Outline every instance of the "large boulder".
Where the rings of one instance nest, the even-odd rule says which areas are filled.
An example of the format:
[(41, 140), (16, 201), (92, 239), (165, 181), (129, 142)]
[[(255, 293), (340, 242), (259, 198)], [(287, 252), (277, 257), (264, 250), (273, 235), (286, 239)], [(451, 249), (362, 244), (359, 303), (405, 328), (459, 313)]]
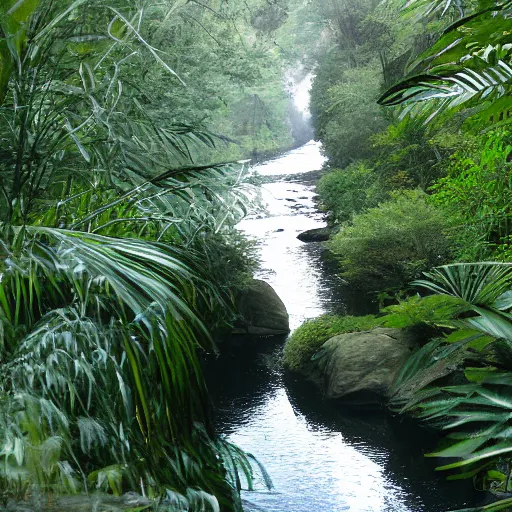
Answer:
[(269, 284), (263, 281), (254, 279), (246, 290), (242, 291), (239, 295), (236, 302), (237, 308), (242, 320), (236, 323), (234, 334), (247, 334), (259, 336), (264, 336), (286, 334), (290, 332), (289, 323), (289, 316), (284, 304), (275, 291)]
[(385, 404), (390, 397), (394, 381), (400, 369), (410, 356), (418, 347), (410, 333), (397, 329), (377, 328), (370, 331), (357, 332), (338, 335), (325, 343), (314, 358), (314, 367), (315, 381), (323, 385), (326, 397), (355, 405)]

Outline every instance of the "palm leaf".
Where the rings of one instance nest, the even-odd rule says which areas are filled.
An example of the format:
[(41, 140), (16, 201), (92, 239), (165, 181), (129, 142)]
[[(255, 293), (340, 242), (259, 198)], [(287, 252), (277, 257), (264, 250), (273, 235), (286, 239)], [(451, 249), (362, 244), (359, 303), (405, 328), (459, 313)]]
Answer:
[[(497, 66), (489, 66), (485, 69), (476, 71), (470, 68), (466, 68), (451, 75), (446, 76), (438, 75), (419, 75), (411, 78), (390, 89), (379, 99), (379, 103), (384, 106), (420, 104), (435, 100), (435, 106), (425, 103), (426, 107), (431, 113), (427, 120), (429, 120), (443, 111), (456, 109), (463, 106), (467, 107), (476, 106), (485, 101), (495, 101), (508, 94), (512, 83), (512, 68), (506, 63), (500, 60)], [(422, 109), (414, 111), (416, 115), (422, 114)]]
[[(435, 44), (416, 59), (410, 66), (410, 72), (414, 74), (388, 90), (380, 99), (379, 103), (386, 106), (405, 105), (403, 115), (411, 115), (428, 122), (444, 113), (451, 115), (459, 110), (475, 108), (479, 111), (475, 119), (485, 120), (486, 124), (500, 122), (509, 117), (510, 103), (508, 99), (512, 77), (512, 69), (510, 65), (510, 16), (512, 4), (509, 0), (501, 1), (486, 0), (479, 3), (477, 11), (457, 21), (447, 28)], [(429, 6), (426, 12), (435, 12), (444, 4), (444, 8), (448, 8), (452, 2), (427, 2)], [(425, 2), (410, 2), (411, 7), (424, 5)], [(500, 102), (500, 111), (496, 112), (496, 106)]]
[(400, 5), (404, 13), (413, 12), (419, 13), (419, 16), (426, 17), (436, 14), (444, 15), (452, 8), (457, 9), (458, 13), (462, 15), (462, 2), (459, 0), (402, 0), (399, 2), (395, 2)]
[(497, 501), (487, 505), (481, 507), (466, 509), (457, 510), (452, 512), (492, 512), (505, 511), (509, 510), (512, 505), (512, 498), (508, 498), (506, 499)]
[(430, 280), (419, 280), (412, 283), (416, 286), (422, 287), (434, 292), (457, 297), (472, 305), (492, 306), (509, 291), (512, 284), (512, 264), (504, 263), (484, 262), (471, 264), (467, 263), (447, 265), (437, 268), (430, 272), (425, 274)]

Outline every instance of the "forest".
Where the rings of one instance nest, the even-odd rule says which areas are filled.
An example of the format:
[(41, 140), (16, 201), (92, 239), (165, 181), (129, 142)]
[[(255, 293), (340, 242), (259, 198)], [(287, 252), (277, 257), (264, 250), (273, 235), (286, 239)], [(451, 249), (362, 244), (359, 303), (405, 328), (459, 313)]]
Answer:
[[(503, 0), (0, 0), (0, 507), (4, 510), (79, 510), (51, 507), (58, 498), (100, 495), (110, 503), (97, 511), (244, 511), (246, 490), (273, 489), (272, 478), (258, 458), (218, 431), (207, 374), (236, 326), (248, 324), (239, 301), (262, 267), (257, 241), (238, 228), (240, 222), (262, 211), (261, 188), (266, 182), (252, 167), (315, 140), (326, 158), (316, 183), (316, 205), (328, 223), (329, 239), (322, 244), (322, 253), (336, 269), (341, 294), (358, 297), (363, 310), (341, 303), (337, 311), (308, 319), (285, 340), (277, 363), (288, 376), (315, 381), (328, 364), (330, 340), (346, 334), (398, 331), (415, 343), (379, 404), (387, 414), (435, 433), (438, 447), (430, 454), (443, 478), (467, 481), (488, 498), (484, 506), (464, 510), (512, 510), (512, 133), (512, 2)], [(299, 105), (296, 94), (311, 83), (309, 107)]]

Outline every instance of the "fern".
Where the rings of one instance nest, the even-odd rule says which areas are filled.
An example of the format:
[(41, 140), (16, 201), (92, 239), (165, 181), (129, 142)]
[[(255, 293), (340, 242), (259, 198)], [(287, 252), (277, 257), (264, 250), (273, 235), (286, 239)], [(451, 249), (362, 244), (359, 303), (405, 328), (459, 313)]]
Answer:
[[(409, 108), (405, 109), (403, 115), (410, 113), (416, 116), (425, 117), (427, 122), (445, 111), (479, 106), (483, 101), (494, 102), (509, 94), (512, 83), (512, 68), (505, 62), (500, 60), (497, 66), (488, 66), (483, 69), (476, 71), (468, 67), (451, 75), (421, 75), (411, 78), (387, 91), (385, 95), (379, 99), (379, 103), (386, 106), (409, 105)], [(414, 110), (411, 105), (419, 105)], [(512, 109), (512, 99), (509, 104)]]

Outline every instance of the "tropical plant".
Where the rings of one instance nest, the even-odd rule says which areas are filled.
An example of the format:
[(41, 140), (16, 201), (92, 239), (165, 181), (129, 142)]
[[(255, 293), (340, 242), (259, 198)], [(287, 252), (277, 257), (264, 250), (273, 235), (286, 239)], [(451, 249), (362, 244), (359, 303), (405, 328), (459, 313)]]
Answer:
[[(402, 412), (408, 412), (446, 432), (446, 437), (439, 450), (429, 456), (456, 460), (443, 465), (437, 469), (455, 471), (449, 479), (473, 478), (480, 487), (498, 492), (508, 492), (510, 488), (510, 454), (512, 450), (510, 439), (512, 401), (510, 396), (512, 357), (512, 264), (476, 263), (449, 265), (435, 269), (415, 284), (439, 295), (460, 302), (460, 312), (454, 318), (452, 314), (441, 323), (445, 327), (451, 327), (452, 331), (446, 338), (432, 341), (411, 357), (402, 370), (397, 382), (397, 394), (394, 402)], [(424, 380), (421, 373), (436, 374), (431, 369), (440, 362), (448, 361), (450, 354), (465, 352), (457, 360), (459, 365), (466, 363), (464, 383), (439, 384), (434, 378)], [(422, 382), (427, 387), (415, 386), (413, 396), (402, 393), (413, 381)], [(494, 504), (492, 510), (499, 510), (509, 501), (505, 500)], [(469, 359), (481, 363), (476, 366), (467, 365)], [(447, 377), (445, 371), (440, 377)], [(458, 369), (454, 365), (452, 372)]]
[(435, 327), (443, 327), (446, 322), (467, 310), (465, 306), (459, 299), (442, 295), (434, 295), (422, 297), (418, 294), (401, 301), (397, 304), (381, 309), (381, 313), (386, 313), (382, 320), (385, 327), (396, 328), (405, 328), (414, 327), (422, 324)]
[(457, 133), (458, 127), (455, 123), (447, 123), (443, 128), (436, 131), (407, 119), (389, 126), (384, 132), (377, 134), (373, 137), (373, 146), (375, 153), (375, 161), (374, 168), (381, 187), (387, 189), (420, 188), (426, 192), (438, 179), (446, 174), (446, 160), (457, 150), (464, 150), (473, 149), (473, 139), (467, 135), (463, 136)]
[[(391, 88), (380, 98), (379, 103), (386, 106), (405, 105), (404, 114), (411, 113), (419, 116), (427, 122), (443, 113), (450, 115), (463, 110), (468, 112), (469, 118), (466, 122), (480, 129), (491, 125), (508, 124), (510, 116), (510, 86), (512, 78), (511, 57), (511, 24), (510, 15), (512, 6), (509, 1), (493, 0), (479, 0), (473, 12), (464, 16), (460, 2), (458, 12), (463, 16), (448, 27), (435, 44), (423, 53), (410, 64), (410, 76)], [(444, 13), (452, 6), (457, 6), (456, 1), (418, 1), (408, 2), (406, 7), (415, 7), (426, 8), (427, 13), (439, 12)]]
[(225, 236), (244, 212), (248, 196), (241, 186), (240, 171), (228, 166), (201, 167), (192, 162), (191, 144), (215, 145), (214, 136), (188, 126), (158, 126), (149, 107), (141, 105), (138, 86), (127, 78), (149, 56), (179, 83), (179, 78), (160, 53), (142, 35), (146, 4), (84, 0), (57, 2), (49, 0), (15, 0), (2, 3), (0, 54), (0, 137), (2, 141), (0, 213), (0, 335), (2, 360), (0, 414), (2, 480), (40, 486), (45, 491), (83, 492), (96, 487), (116, 494), (135, 489), (151, 497), (160, 497), (179, 507), (194, 510), (240, 510), (241, 474), (252, 485), (251, 459), (214, 434), (207, 415), (210, 407), (201, 371), (200, 352), (214, 350), (201, 317), (224, 307), (225, 294), (211, 280), (211, 265), (200, 259), (201, 232)]
[(451, 157), (448, 176), (440, 179), (431, 189), (433, 191), (432, 202), (448, 213), (456, 222), (457, 227), (453, 234), (459, 245), (459, 258), (472, 261), (489, 258), (508, 260), (511, 230), (510, 225), (510, 210), (511, 192), (509, 156), (511, 152), (508, 132), (500, 130), (488, 133), (479, 154), (468, 154), (462, 150)]

